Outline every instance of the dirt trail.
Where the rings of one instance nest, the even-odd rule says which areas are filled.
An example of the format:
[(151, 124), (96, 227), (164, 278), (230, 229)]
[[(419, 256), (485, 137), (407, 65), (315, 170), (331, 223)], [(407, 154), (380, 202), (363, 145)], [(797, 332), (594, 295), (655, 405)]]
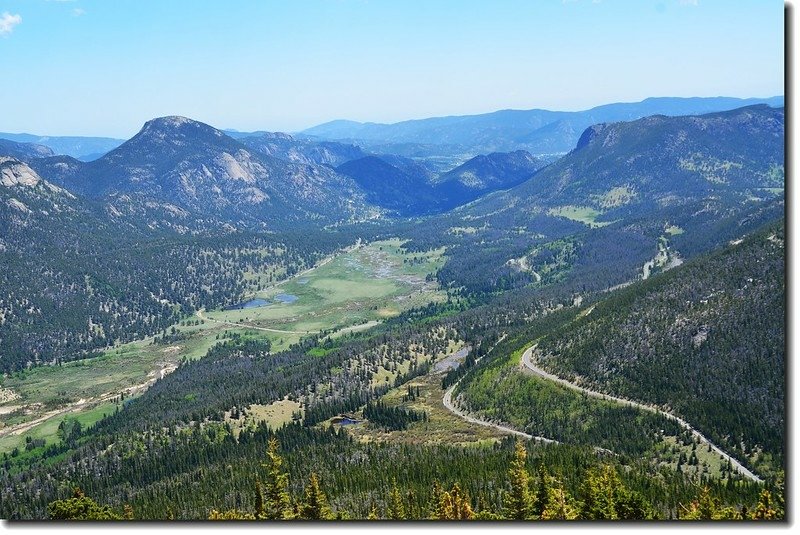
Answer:
[(285, 330), (256, 326), (252, 324), (219, 320), (203, 316), (203, 310), (197, 310), (196, 315), (199, 319), (208, 321), (219, 324), (227, 325), (235, 327), (251, 329), (282, 334), (297, 334), (301, 335), (308, 334), (314, 334), (322, 331), (297, 331)]
[(757, 482), (762, 482), (761, 478), (752, 472), (709, 440), (700, 432), (684, 420), (668, 412), (653, 406), (587, 389), (563, 379), (540, 368), (533, 363), (532, 355), (537, 346), (533, 345), (524, 351), (520, 363), (521, 369), (538, 376), (558, 383), (568, 388), (584, 393), (588, 396), (609, 401), (614, 401), (621, 404), (637, 408), (663, 416), (678, 423), (682, 427), (687, 430), (702, 443), (707, 445), (724, 459), (729, 462), (734, 469), (747, 478)]

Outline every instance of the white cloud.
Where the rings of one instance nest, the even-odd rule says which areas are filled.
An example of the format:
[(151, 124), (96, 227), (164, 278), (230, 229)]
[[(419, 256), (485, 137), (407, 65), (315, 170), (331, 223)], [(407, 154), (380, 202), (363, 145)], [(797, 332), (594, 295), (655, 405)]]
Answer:
[(75, 17), (79, 17), (87, 13), (86, 12), (84, 9), (80, 8), (74, 8), (72, 11), (72, 15)]
[(0, 36), (4, 36), (8, 35), (13, 31), (14, 27), (22, 22), (22, 18), (19, 14), (13, 15), (5, 11), (0, 17)]
[(687, 6), (698, 6), (698, 0), (679, 0), (680, 5)]

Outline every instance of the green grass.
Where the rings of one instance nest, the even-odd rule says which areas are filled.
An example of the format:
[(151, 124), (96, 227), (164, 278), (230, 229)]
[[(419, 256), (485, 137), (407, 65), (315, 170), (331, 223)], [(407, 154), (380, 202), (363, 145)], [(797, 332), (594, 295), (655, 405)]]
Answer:
[(684, 233), (684, 229), (678, 226), (674, 225), (670, 225), (665, 229), (665, 233), (671, 236), (679, 235)]
[[(441, 402), (445, 391), (440, 387), (443, 374), (431, 374), (418, 377), (388, 392), (380, 399), (388, 406), (397, 406), (426, 413), (429, 421), (412, 423), (405, 431), (390, 431), (375, 427), (367, 423), (363, 423), (342, 427), (363, 443), (379, 441), (395, 443), (424, 444), (477, 445), (494, 443), (507, 434), (494, 429), (468, 422), (446, 409)], [(420, 391), (420, 397), (413, 401), (403, 401), (403, 397), (407, 392), (409, 386)]]
[(592, 199), (602, 208), (614, 208), (627, 204), (636, 197), (635, 191), (631, 188), (627, 186), (618, 186), (620, 187), (615, 187), (600, 195), (591, 195)]
[(400, 240), (388, 240), (375, 243), (340, 256), (309, 273), (282, 283), (252, 296), (269, 300), (282, 293), (297, 296), (297, 301), (290, 303), (278, 303), (250, 309), (206, 312), (205, 316), (211, 320), (290, 331), (295, 333), (274, 333), (287, 344), (307, 333), (346, 327), (394, 316), (409, 308), (443, 299), (435, 284), (424, 281), (426, 276), (436, 271), (443, 263), (442, 250), (413, 254), (402, 251)]
[(113, 414), (118, 404), (113, 402), (106, 402), (81, 411), (54, 416), (35, 426), (25, 433), (18, 435), (7, 435), (0, 438), (0, 452), (9, 452), (16, 448), (24, 452), (27, 437), (45, 440), (45, 447), (59, 441), (57, 434), (59, 424), (67, 418), (73, 418), (79, 421), (83, 428), (89, 427), (107, 415)]
[(549, 215), (558, 217), (562, 217), (582, 223), (593, 228), (601, 227), (610, 224), (610, 222), (598, 222), (597, 220), (603, 213), (591, 207), (585, 206), (580, 206), (568, 205), (553, 208), (548, 211)]

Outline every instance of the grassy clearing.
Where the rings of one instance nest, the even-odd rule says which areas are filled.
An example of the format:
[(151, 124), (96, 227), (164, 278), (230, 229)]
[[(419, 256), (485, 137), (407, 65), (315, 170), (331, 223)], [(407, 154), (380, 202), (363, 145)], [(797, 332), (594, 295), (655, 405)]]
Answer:
[[(387, 431), (373, 426), (367, 422), (343, 426), (359, 440), (367, 442), (372, 441), (383, 441), (402, 442), (414, 444), (446, 444), (473, 445), (496, 441), (507, 435), (494, 429), (470, 423), (455, 415), (445, 408), (442, 402), (444, 391), (440, 385), (446, 370), (439, 372), (431, 371), (426, 375), (415, 378), (387, 392), (381, 399), (387, 406), (397, 406), (427, 413), (428, 421), (412, 423), (405, 431)], [(451, 343), (444, 353), (436, 356), (436, 361), (445, 360), (461, 348), (463, 344)], [(402, 400), (410, 388), (415, 392), (419, 388), (419, 396), (413, 400)], [(374, 383), (379, 379), (380, 375), (373, 378)]]
[(591, 207), (585, 206), (580, 206), (569, 205), (552, 208), (548, 211), (548, 215), (565, 218), (582, 223), (593, 228), (609, 225), (612, 222), (598, 222), (597, 220), (603, 213)]
[(206, 317), (212, 320), (290, 331), (283, 338), (294, 341), (304, 334), (325, 330), (353, 326), (394, 316), (406, 309), (443, 299), (435, 283), (426, 281), (426, 276), (436, 271), (444, 263), (443, 250), (411, 254), (402, 250), (400, 239), (373, 243), (340, 256), (311, 272), (253, 295), (271, 302), (279, 294), (288, 294), (298, 297), (294, 303), (277, 303), (255, 308), (236, 310), (206, 312)]
[[(717, 453), (710, 451), (707, 445), (695, 443), (685, 444), (675, 436), (665, 436), (662, 442), (656, 445), (653, 452), (655, 461), (658, 465), (668, 467), (673, 470), (677, 470), (678, 461), (682, 454), (685, 459), (681, 467), (682, 473), (692, 476), (704, 475), (707, 477), (718, 478), (722, 477), (725, 462)], [(693, 451), (698, 464), (691, 464), (687, 461), (692, 458)]]
[[(380, 441), (403, 442), (413, 444), (436, 444), (473, 445), (496, 441), (506, 435), (494, 429), (469, 423), (447, 410), (442, 403), (444, 391), (441, 387), (442, 374), (431, 374), (416, 378), (401, 386), (391, 390), (380, 399), (389, 406), (401, 406), (405, 408), (427, 412), (428, 421), (413, 423), (404, 431), (387, 431), (376, 428), (365, 422), (344, 427), (358, 439), (365, 442)], [(420, 395), (415, 401), (402, 402), (409, 386), (415, 389), (419, 387)]]
[(684, 233), (684, 229), (678, 226), (674, 225), (670, 225), (665, 228), (665, 233), (668, 235), (672, 236), (679, 235)]
[(284, 399), (267, 405), (254, 404), (247, 407), (238, 418), (231, 418), (231, 412), (226, 413), (226, 420), (234, 425), (234, 430), (239, 430), (243, 428), (255, 426), (264, 421), (271, 428), (276, 429), (293, 421), (293, 416), (299, 412), (302, 417), (303, 411), (301, 404), (297, 401)]
[(620, 187), (615, 187), (600, 195), (591, 195), (592, 199), (603, 209), (613, 208), (625, 205), (631, 202), (636, 196), (635, 190), (627, 186), (618, 186)]
[(73, 412), (57, 415), (33, 427), (27, 432), (16, 435), (7, 435), (0, 437), (0, 452), (10, 452), (16, 448), (20, 451), (24, 451), (27, 437), (34, 439), (43, 439), (46, 443), (39, 449), (61, 441), (57, 434), (58, 428), (62, 421), (68, 418), (73, 418), (80, 422), (83, 428), (89, 427), (107, 415), (113, 414), (119, 404), (115, 402), (105, 402), (86, 409), (77, 409)]

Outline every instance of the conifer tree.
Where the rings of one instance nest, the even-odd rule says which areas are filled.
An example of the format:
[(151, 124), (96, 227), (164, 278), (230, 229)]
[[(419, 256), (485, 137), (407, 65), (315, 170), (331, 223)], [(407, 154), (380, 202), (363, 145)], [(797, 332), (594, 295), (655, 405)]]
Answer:
[(544, 484), (546, 491), (545, 503), (540, 518), (543, 520), (573, 520), (578, 518), (578, 511), (574, 504), (572, 499), (564, 488), (562, 480), (550, 477)]
[(375, 502), (373, 501), (371, 505), (370, 511), (367, 518), (369, 520), (377, 520), (380, 518), (379, 515)]
[(309, 482), (304, 491), (303, 501), (299, 506), (299, 518), (309, 520), (332, 520), (334, 516), (328, 504), (326, 495), (322, 491), (318, 477), (313, 471), (310, 476)]
[(504, 495), (504, 516), (509, 519), (514, 520), (525, 520), (534, 518), (534, 498), (530, 490), (530, 477), (527, 471), (526, 464), (527, 453), (521, 441), (517, 440), (515, 444), (515, 455), (510, 467), (509, 472), (511, 487)]
[(110, 507), (101, 505), (85, 495), (80, 488), (76, 487), (71, 498), (64, 500), (59, 500), (52, 502), (48, 505), (48, 517), (52, 520), (123, 520), (122, 516), (114, 512)]
[(439, 482), (434, 480), (430, 510), (430, 518), (436, 520), (446, 520), (446, 512), (444, 508), (443, 497), (444, 499), (444, 491)]
[(257, 479), (255, 485), (255, 515), (256, 519), (265, 519), (266, 517), (263, 489), (260, 479)]
[(406, 518), (411, 519), (419, 519), (421, 516), (418, 505), (416, 493), (415, 493), (413, 488), (409, 488), (406, 498)]
[(583, 486), (583, 502), (580, 512), (581, 519), (590, 520), (615, 520), (619, 519), (616, 509), (616, 497), (621, 483), (615, 470), (609, 465), (605, 465), (599, 470), (590, 468)]
[(688, 507), (682, 506), (683, 511), (679, 518), (686, 520), (739, 520), (742, 518), (738, 511), (730, 507), (722, 508), (717, 500), (713, 499), (707, 486), (704, 486), (700, 491), (696, 499), (691, 502)]
[(291, 498), (288, 491), (288, 475), (282, 471), (283, 460), (278, 453), (279, 445), (277, 439), (273, 437), (269, 441), (267, 454), (268, 462), (262, 465), (267, 469), (267, 478), (265, 488), (263, 493), (264, 497), (264, 518), (270, 520), (291, 519), (294, 515), (292, 509)]
[(455, 520), (465, 520), (472, 519), (474, 515), (468, 495), (462, 491), (458, 484), (456, 482), (449, 493), (449, 501), (450, 509), (448, 513), (448, 519)]
[(769, 490), (763, 489), (760, 494), (758, 502), (752, 514), (751, 518), (755, 520), (776, 520), (778, 517), (776, 509), (774, 508), (772, 496)]
[(549, 498), (548, 485), (550, 476), (546, 468), (543, 463), (540, 463), (538, 468), (536, 492), (535, 495), (534, 514), (537, 516), (541, 516)]
[(396, 479), (393, 482), (393, 487), (390, 493), (388, 515), (390, 520), (401, 520), (406, 519), (406, 513), (401, 494), (397, 486)]
[(255, 516), (250, 513), (240, 511), (236, 509), (232, 509), (225, 511), (220, 511), (213, 509), (209, 515), (208, 520), (254, 520)]

